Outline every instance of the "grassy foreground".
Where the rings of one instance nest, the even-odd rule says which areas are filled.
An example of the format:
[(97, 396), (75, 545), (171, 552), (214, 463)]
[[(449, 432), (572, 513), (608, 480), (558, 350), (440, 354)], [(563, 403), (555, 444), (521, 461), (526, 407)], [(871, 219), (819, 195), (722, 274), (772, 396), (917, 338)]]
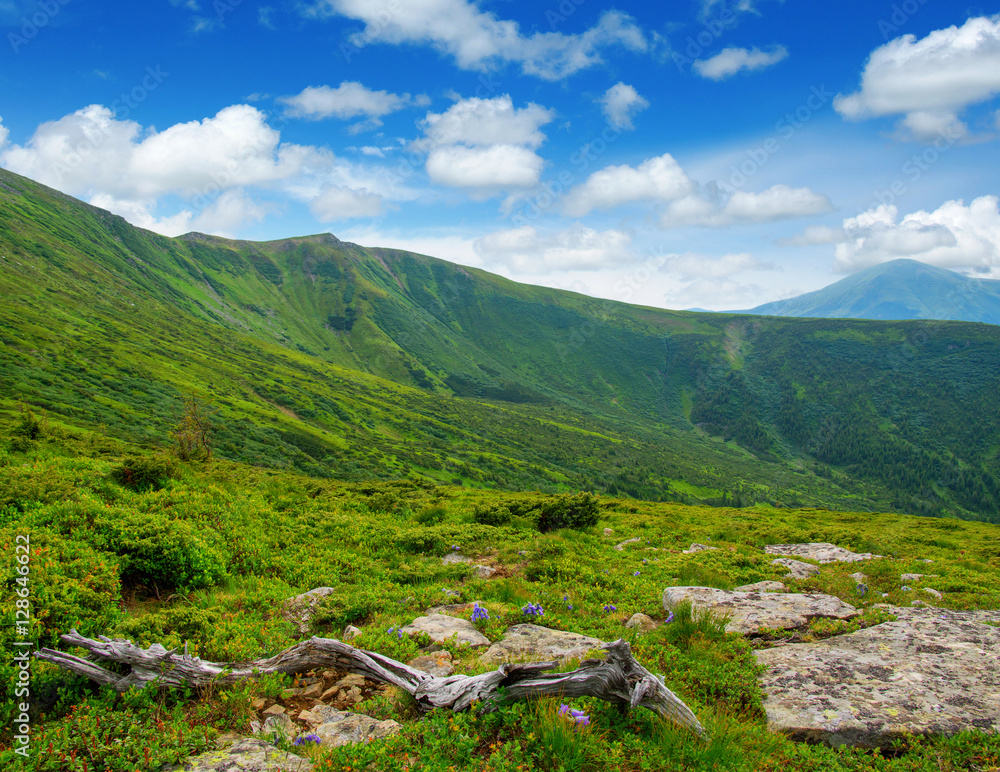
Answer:
[[(347, 623), (363, 628), (356, 645), (405, 661), (417, 655), (420, 642), (389, 632), (448, 599), (446, 588), (484, 604), (490, 616), (476, 625), (493, 641), (510, 625), (527, 620), (610, 640), (625, 636), (638, 660), (687, 702), (712, 735), (706, 743), (644, 711), (624, 715), (610, 705), (585, 699), (571, 705), (591, 717), (589, 726), (577, 727), (559, 713), (559, 700), (509, 706), (491, 715), (436, 713), (419, 719), (404, 696), (384, 689), (355, 706), (357, 711), (403, 723), (400, 736), (362, 746), (307, 751), (321, 770), (915, 770), (995, 770), (1000, 768), (1000, 738), (973, 733), (942, 739), (913, 739), (889, 753), (799, 745), (766, 730), (756, 674), (752, 642), (721, 631), (718, 621), (683, 615), (643, 636), (623, 627), (635, 611), (662, 619), (661, 592), (668, 585), (733, 586), (783, 576), (760, 548), (769, 543), (824, 541), (888, 557), (864, 565), (870, 592), (861, 598), (850, 575), (857, 565), (830, 565), (811, 580), (785, 582), (791, 589), (829, 592), (866, 609), (877, 602), (907, 604), (912, 596), (900, 590), (899, 574), (928, 571), (920, 559), (934, 559), (932, 584), (950, 608), (1000, 608), (1000, 529), (995, 525), (947, 519), (763, 507), (728, 509), (599, 497), (596, 524), (541, 533), (531, 508), (557, 499), (413, 481), (345, 483), (220, 461), (182, 464), (164, 456), (142, 455), (108, 437), (49, 425), (41, 438), (19, 436), (0, 453), (0, 649), (0, 766), (5, 770), (156, 770), (210, 747), (223, 731), (247, 732), (254, 699), (279, 696), (294, 680), (275, 677), (226, 689), (163, 693), (149, 689), (119, 697), (41, 662), (31, 663), (32, 722), (29, 760), (13, 753), (17, 640), (59, 648), (58, 634), (70, 630), (182, 647), (207, 660), (242, 660), (273, 654), (297, 640), (293, 627), (275, 612), (283, 599), (321, 585), (340, 591), (316, 621), (315, 633), (338, 638)], [(474, 580), (470, 565), (442, 565), (441, 557), (456, 550), (499, 570), (491, 580)], [(15, 627), (18, 590), (26, 586), (32, 620), (26, 638)], [(450, 647), (459, 673), (485, 671), (469, 650)], [(19, 535), (31, 541), (27, 582), (15, 555)], [(819, 622), (806, 636), (821, 638), (850, 628)], [(679, 553), (697, 540), (721, 549), (689, 555)], [(546, 609), (540, 621), (520, 611), (530, 602)], [(873, 624), (887, 617), (872, 608), (859, 624)], [(635, 536), (640, 539), (617, 552), (613, 545)]]

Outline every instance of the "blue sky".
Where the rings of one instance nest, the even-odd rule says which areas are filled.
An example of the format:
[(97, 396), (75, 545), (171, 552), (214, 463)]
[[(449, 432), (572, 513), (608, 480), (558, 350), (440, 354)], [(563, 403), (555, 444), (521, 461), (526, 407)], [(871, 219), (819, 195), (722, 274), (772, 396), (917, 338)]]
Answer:
[(937, 0), (810, 2), (791, 0), (685, 0), (665, 3), (490, 0), (149, 0), (143, 3), (72, 0), (0, 0), (0, 165), (120, 214), (134, 224), (173, 236), (193, 230), (259, 241), (327, 231), (363, 245), (406, 248), (534, 283), (666, 308), (741, 309), (819, 288), (863, 267), (906, 256), (984, 278), (1000, 278), (1000, 4), (962, 4)]

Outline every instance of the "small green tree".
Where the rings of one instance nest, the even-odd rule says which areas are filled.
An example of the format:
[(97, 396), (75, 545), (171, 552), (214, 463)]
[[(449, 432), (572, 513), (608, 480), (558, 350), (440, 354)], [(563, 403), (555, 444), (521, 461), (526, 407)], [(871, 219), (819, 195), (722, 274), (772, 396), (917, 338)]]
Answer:
[(20, 423), (14, 427), (11, 433), (11, 449), (17, 452), (26, 452), (34, 447), (38, 439), (44, 435), (46, 427), (44, 418), (37, 418), (31, 408), (21, 403), (19, 407), (21, 415)]
[(180, 460), (206, 462), (211, 460), (214, 411), (209, 408), (192, 392), (184, 397), (183, 411), (177, 426), (171, 433), (175, 443), (174, 453)]

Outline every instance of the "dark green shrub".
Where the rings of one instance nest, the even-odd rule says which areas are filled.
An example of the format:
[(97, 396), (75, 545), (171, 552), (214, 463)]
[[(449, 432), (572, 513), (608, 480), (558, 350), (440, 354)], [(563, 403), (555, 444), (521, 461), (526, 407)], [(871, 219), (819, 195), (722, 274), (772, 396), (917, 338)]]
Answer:
[(440, 505), (430, 505), (422, 509), (414, 515), (414, 520), (421, 525), (436, 525), (442, 523), (447, 516), (447, 509)]
[(120, 623), (116, 629), (116, 635), (127, 638), (140, 646), (146, 647), (153, 643), (160, 643), (167, 648), (182, 647), (185, 642), (195, 645), (199, 653), (204, 653), (205, 644), (212, 639), (220, 620), (219, 613), (212, 610), (198, 609), (187, 606), (174, 606), (145, 616), (129, 618)]
[(537, 521), (538, 531), (545, 532), (561, 528), (582, 529), (596, 525), (598, 521), (599, 511), (598, 499), (592, 494), (585, 492), (573, 495), (561, 495), (552, 498), (542, 504)]
[(111, 472), (111, 477), (122, 486), (141, 492), (161, 489), (166, 481), (174, 477), (177, 471), (177, 466), (173, 460), (164, 456), (147, 457), (143, 456), (132, 456), (124, 459), (122, 463)]
[(481, 524), (499, 527), (505, 526), (510, 523), (512, 515), (511, 511), (507, 505), (500, 503), (480, 505), (475, 508), (473, 515), (474, 522)]

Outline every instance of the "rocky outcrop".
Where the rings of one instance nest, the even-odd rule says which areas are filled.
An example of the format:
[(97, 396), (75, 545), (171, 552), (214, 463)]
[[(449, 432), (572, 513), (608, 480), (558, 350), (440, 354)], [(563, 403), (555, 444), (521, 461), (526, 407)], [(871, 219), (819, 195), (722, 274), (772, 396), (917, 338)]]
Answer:
[(768, 726), (797, 740), (819, 741), (832, 745), (889, 746), (895, 739), (914, 734), (951, 734), (965, 730), (1000, 731), (1000, 630), (982, 622), (1000, 620), (1000, 612), (964, 612), (892, 607), (899, 619), (816, 643), (789, 645), (756, 652), (758, 662), (768, 668), (762, 677)]
[(298, 632), (303, 635), (308, 634), (312, 619), (322, 601), (327, 597), (336, 593), (336, 589), (329, 587), (319, 587), (284, 601), (281, 608), (281, 616), (295, 625)]
[(730, 616), (726, 631), (747, 634), (759, 632), (761, 628), (776, 629), (794, 629), (806, 626), (813, 618), (849, 619), (859, 614), (856, 608), (845, 603), (835, 596), (820, 594), (741, 592), (704, 587), (667, 587), (663, 594), (664, 609), (673, 610), (681, 601), (688, 600), (696, 610), (707, 609)]
[(263, 740), (254, 738), (244, 738), (231, 745), (228, 749), (212, 751), (190, 758), (183, 764), (167, 768), (168, 772), (232, 772), (236, 769), (240, 772), (273, 772), (278, 769), (287, 772), (306, 772), (313, 768), (313, 763), (294, 754), (288, 753)]
[(531, 624), (518, 624), (508, 629), (502, 639), (494, 644), (479, 658), (483, 661), (492, 663), (511, 661), (555, 661), (581, 657), (588, 651), (606, 645), (602, 640), (571, 632), (555, 630)]
[(718, 550), (719, 548), (717, 547), (706, 545), (699, 543), (692, 543), (688, 549), (682, 551), (682, 554), (692, 554), (703, 551)]
[(614, 549), (618, 551), (622, 551), (628, 545), (633, 543), (637, 543), (642, 541), (641, 537), (633, 537), (615, 545)]
[(733, 591), (748, 592), (780, 592), (786, 589), (785, 585), (782, 582), (767, 580), (755, 583), (736, 587)]
[(641, 613), (634, 613), (625, 624), (626, 629), (637, 629), (641, 632), (648, 632), (656, 628), (657, 624), (652, 618), (645, 614)]
[(772, 565), (779, 565), (786, 568), (789, 572), (785, 578), (804, 579), (819, 573), (819, 568), (811, 564), (789, 558), (779, 558), (772, 561)]
[(379, 721), (363, 714), (343, 711), (335, 711), (336, 715), (331, 715), (328, 720), (316, 727), (313, 732), (321, 741), (321, 746), (325, 748), (337, 747), (348, 744), (366, 742), (387, 737), (399, 733), (402, 727), (397, 721), (389, 720)]
[(768, 545), (764, 548), (765, 553), (788, 557), (800, 557), (815, 560), (820, 563), (843, 562), (854, 562), (882, 557), (871, 553), (855, 553), (837, 546), (830, 543), (804, 543), (800, 544), (790, 544)]
[(414, 619), (409, 625), (400, 629), (405, 634), (411, 634), (426, 632), (433, 641), (440, 644), (450, 640), (457, 643), (475, 647), (489, 646), (490, 641), (475, 628), (470, 621), (442, 614), (431, 614)]
[(452, 661), (452, 656), (450, 652), (443, 650), (442, 651), (420, 655), (408, 662), (408, 665), (422, 670), (432, 675), (440, 677), (446, 677), (452, 675), (455, 671)]

